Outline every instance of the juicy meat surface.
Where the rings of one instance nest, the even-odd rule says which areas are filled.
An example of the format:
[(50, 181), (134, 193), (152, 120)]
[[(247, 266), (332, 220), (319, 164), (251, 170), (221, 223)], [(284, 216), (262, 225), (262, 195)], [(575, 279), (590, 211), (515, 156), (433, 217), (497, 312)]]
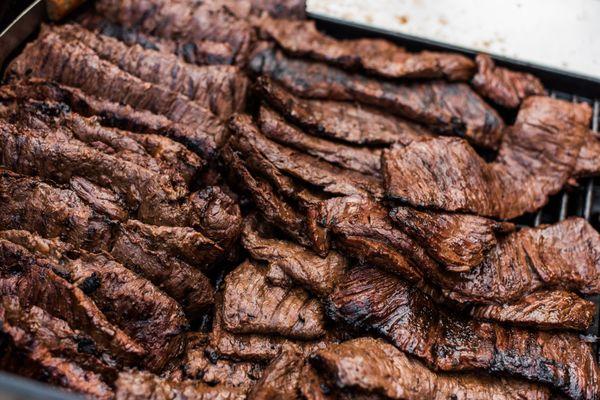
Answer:
[(451, 374), (434, 372), (417, 360), (409, 357), (393, 346), (379, 339), (367, 338), (360, 338), (330, 346), (319, 351), (309, 360), (328, 385), (342, 390), (356, 390), (362, 393), (380, 395), (387, 399), (417, 400), (424, 399), (440, 400), (449, 399), (461, 400), (474, 399), (488, 400), (549, 399), (551, 394), (546, 388), (514, 379), (496, 378), (471, 374)]
[(478, 70), (471, 80), (471, 84), (479, 94), (495, 102), (495, 103), (508, 108), (518, 108), (522, 101), (526, 98), (533, 95), (545, 95), (545, 90), (540, 80), (531, 74), (513, 71), (509, 69), (501, 67), (497, 67), (490, 56), (483, 54), (477, 54), (476, 61)]
[(222, 386), (210, 386), (198, 381), (186, 380), (178, 381), (160, 377), (149, 372), (132, 370), (121, 372), (118, 379), (115, 384), (116, 388), (115, 392), (117, 400), (144, 400), (148, 399), (159, 400), (185, 399), (204, 400), (241, 400), (245, 398), (244, 392), (239, 389)]
[(248, 398), (253, 400), (292, 399), (298, 397), (298, 386), (301, 375), (301, 371), (304, 360), (304, 355), (301, 350), (290, 346), (284, 346), (279, 354), (265, 369), (261, 378), (252, 389), (249, 393)]
[(48, 28), (66, 42), (79, 42), (92, 50), (99, 57), (117, 66), (122, 70), (136, 76), (144, 81), (162, 85), (173, 91), (182, 94), (206, 108), (211, 110), (215, 115), (225, 118), (244, 109), (248, 80), (238, 67), (225, 65), (198, 66), (186, 63), (176, 56), (152, 50), (145, 49), (139, 45), (129, 46), (119, 40), (106, 36), (96, 34), (78, 25), (72, 24), (60, 25), (62, 26)]
[(62, 84), (79, 88), (86, 93), (118, 103), (160, 114), (176, 122), (187, 124), (212, 136), (217, 146), (223, 142), (226, 135), (225, 128), (220, 121), (211, 111), (186, 97), (163, 86), (145, 82), (110, 63), (99, 58), (92, 49), (79, 42), (66, 42), (53, 32), (47, 29), (37, 40), (29, 44), (24, 51), (8, 66), (7, 73), (8, 77), (39, 77), (57, 81)]
[(314, 135), (358, 145), (387, 145), (395, 143), (406, 145), (414, 141), (433, 136), (429, 131), (417, 124), (402, 119), (370, 107), (350, 102), (339, 101), (303, 99), (293, 94), (267, 76), (260, 76), (256, 81), (256, 87), (271, 106), (287, 119)]
[(261, 105), (259, 119), (260, 129), (263, 134), (270, 139), (281, 144), (292, 147), (296, 149), (343, 168), (375, 176), (379, 176), (381, 167), (381, 150), (375, 149), (354, 147), (343, 144), (333, 142), (306, 134), (299, 129), (289, 124), (279, 115), (271, 109)]
[(273, 274), (277, 274), (276, 270), (280, 270), (279, 280), (287, 278), (305, 288), (316, 295), (321, 296), (329, 294), (334, 288), (337, 281), (342, 275), (347, 266), (347, 261), (339, 252), (331, 251), (325, 257), (321, 257), (303, 247), (292, 242), (268, 237), (256, 227), (252, 220), (248, 220), (245, 227), (242, 238), (242, 243), (253, 259), (268, 263), (270, 269), (266, 278), (273, 284)]
[(597, 133), (590, 133), (581, 148), (575, 167), (574, 175), (577, 177), (586, 176), (596, 176), (600, 174), (600, 139)]
[(361, 68), (371, 73), (388, 78), (445, 78), (449, 80), (468, 80), (472, 75), (475, 69), (475, 64), (467, 57), (454, 53), (445, 53), (425, 51), (416, 53), (408, 52), (390, 42), (379, 39), (361, 39), (339, 40), (318, 31), (314, 21), (310, 20), (293, 21), (284, 19), (276, 19), (265, 17), (260, 20), (259, 25), (260, 30), (263, 35), (274, 40), (287, 52), (293, 55), (303, 56), (351, 69)]
[(415, 240), (423, 245), (429, 255), (450, 270), (465, 272), (481, 263), (491, 248), (497, 245), (498, 241), (496, 236), (513, 230), (514, 226), (510, 223), (503, 223), (477, 216), (466, 214), (455, 214), (430, 211), (421, 211), (408, 207), (395, 207), (390, 212), (390, 216), (396, 225)]
[(561, 290), (552, 291), (542, 290), (525, 296), (514, 303), (499, 305), (485, 305), (475, 306), (471, 311), (471, 315), (477, 318), (505, 322), (516, 325), (533, 326), (537, 328), (558, 329), (569, 329), (585, 331), (591, 326), (593, 320), (596, 307), (593, 302), (585, 300), (573, 293)]
[(299, 96), (316, 99), (356, 101), (369, 105), (380, 107), (428, 126), (440, 133), (454, 134), (465, 137), (479, 146), (490, 148), (497, 148), (501, 140), (504, 123), (495, 110), (488, 105), (464, 83), (448, 83), (441, 81), (410, 83), (395, 83), (377, 80), (354, 73), (349, 73), (321, 63), (288, 58), (272, 47), (258, 46), (254, 52), (249, 63), (250, 69), (256, 74), (265, 74), (281, 84)]
[(239, 18), (231, 12), (223, 2), (198, 2), (151, 0), (139, 1), (103, 0), (95, 3), (96, 10), (110, 20), (130, 28), (136, 28), (145, 33), (163, 38), (183, 41), (192, 45), (198, 41), (210, 40), (216, 42), (227, 43), (231, 48), (237, 63), (242, 63), (246, 60), (249, 48), (254, 38), (252, 27), (247, 21)]
[(248, 115), (237, 115), (230, 120), (230, 126), (233, 132), (239, 136), (243, 136), (245, 140), (269, 161), (279, 170), (317, 187), (328, 193), (347, 195), (359, 193), (369, 193), (376, 197), (381, 197), (383, 189), (379, 180), (372, 176), (341, 168), (312, 156), (299, 152), (278, 144), (268, 139), (262, 134)]
[(315, 299), (311, 299), (307, 292), (298, 288), (284, 288), (271, 285), (267, 281), (265, 269), (246, 261), (225, 277), (223, 296), (223, 322), (226, 329), (236, 333), (252, 333), (265, 334), (274, 333), (291, 338), (309, 340), (319, 338), (325, 334), (323, 311), (319, 302)]
[(545, 205), (550, 195), (558, 192), (574, 173), (580, 150), (588, 133), (591, 110), (586, 103), (575, 104), (547, 97), (529, 97), (522, 105), (515, 125), (507, 131), (496, 159), (491, 163), (487, 163), (463, 140), (452, 138), (439, 138), (413, 143), (405, 147), (397, 146), (383, 153), (383, 175), (388, 196), (416, 206), (463, 212), (504, 219), (514, 218), (526, 212), (532, 212)]
[(169, 54), (174, 54), (189, 63), (199, 65), (229, 65), (235, 62), (234, 57), (235, 55), (231, 46), (227, 43), (204, 40), (187, 41), (184, 39), (167, 39), (143, 33), (140, 29), (133, 28), (114, 23), (98, 14), (90, 12), (83, 15), (76, 21), (86, 28), (102, 35), (113, 37), (125, 43), (130, 46), (139, 45), (145, 49), (154, 50)]
[(431, 368), (446, 371), (486, 371), (493, 374), (506, 374), (549, 385), (572, 399), (594, 399), (600, 393), (599, 372), (590, 345), (575, 334), (537, 331), (531, 331), (472, 320), (449, 314), (435, 305), (430, 297), (390, 274), (373, 268), (363, 267), (350, 271), (330, 297), (329, 309), (332, 316), (360, 329), (371, 331), (393, 343), (397, 348), (421, 359)]

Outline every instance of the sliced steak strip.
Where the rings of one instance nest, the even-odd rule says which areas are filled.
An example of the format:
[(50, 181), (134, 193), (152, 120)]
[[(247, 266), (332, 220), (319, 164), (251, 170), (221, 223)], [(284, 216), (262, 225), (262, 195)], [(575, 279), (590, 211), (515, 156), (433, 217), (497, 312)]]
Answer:
[(518, 325), (531, 326), (548, 329), (569, 329), (585, 331), (591, 326), (595, 312), (595, 303), (585, 300), (573, 293), (561, 290), (551, 291), (542, 290), (525, 296), (514, 303), (499, 305), (483, 305), (474, 307), (471, 311), (471, 315), (477, 318), (486, 319)]
[(245, 105), (246, 93), (248, 85), (248, 80), (238, 67), (225, 65), (201, 66), (186, 63), (176, 56), (152, 50), (145, 49), (138, 45), (129, 46), (118, 40), (107, 36), (96, 34), (78, 25), (68, 24), (50, 28), (48, 28), (66, 42), (79, 42), (93, 50), (100, 58), (118, 66), (122, 70), (136, 76), (144, 81), (162, 85), (173, 91), (184, 95), (210, 110), (216, 115), (225, 118), (236, 112), (242, 111)]
[(261, 131), (265, 136), (274, 141), (306, 153), (336, 165), (340, 167), (375, 176), (379, 176), (381, 167), (381, 150), (365, 148), (359, 148), (333, 142), (308, 135), (297, 128), (289, 124), (279, 115), (270, 108), (263, 106), (260, 109), (259, 123)]
[(408, 207), (396, 207), (391, 210), (390, 217), (401, 229), (424, 247), (430, 256), (450, 270), (461, 272), (467, 271), (481, 263), (491, 248), (498, 244), (496, 235), (514, 230), (513, 224), (497, 222), (486, 218), (465, 214), (454, 214), (429, 211), (421, 211)]
[(31, 76), (55, 80), (65, 85), (76, 87), (89, 94), (118, 103), (128, 104), (132, 107), (163, 115), (176, 122), (189, 125), (194, 129), (200, 129), (212, 138), (218, 147), (226, 138), (226, 131), (219, 119), (206, 108), (178, 93), (169, 90), (163, 86), (145, 82), (110, 63), (101, 59), (89, 48), (78, 42), (66, 42), (53, 32), (46, 30), (37, 40), (29, 44), (7, 69), (7, 76), (26, 77)]
[(302, 366), (304, 363), (304, 355), (300, 349), (289, 346), (285, 346), (280, 353), (266, 368), (261, 378), (252, 389), (247, 397), (252, 400), (291, 399), (298, 398), (298, 386), (301, 375)]
[(287, 241), (271, 238), (265, 235), (255, 221), (248, 218), (242, 238), (242, 242), (245, 248), (250, 254), (252, 258), (268, 263), (270, 269), (266, 277), (270, 281), (275, 270), (281, 271), (280, 276), (287, 277), (316, 295), (325, 296), (333, 290), (337, 281), (343, 273), (347, 266), (347, 260), (340, 254), (334, 251), (330, 251), (327, 256), (323, 258), (299, 245)]
[(238, 18), (220, 2), (198, 2), (150, 0), (139, 2), (115, 0), (102, 0), (95, 4), (97, 11), (109, 19), (127, 27), (134, 27), (148, 34), (192, 44), (200, 40), (209, 40), (229, 44), (234, 53), (234, 57), (237, 63), (243, 63), (246, 59), (249, 47), (254, 37), (251, 25), (247, 22)]
[(229, 172), (243, 183), (243, 190), (249, 194), (261, 214), (268, 222), (277, 227), (287, 235), (303, 245), (312, 248), (319, 254), (326, 254), (328, 247), (327, 239), (319, 228), (311, 224), (310, 219), (311, 214), (307, 213), (303, 214), (297, 210), (278, 194), (270, 183), (250, 172), (242, 160), (247, 161), (246, 154), (240, 154), (232, 149), (234, 142), (232, 141), (223, 148), (221, 156), (229, 167)]
[(549, 385), (571, 399), (594, 399), (600, 394), (599, 372), (590, 344), (581, 339), (578, 335), (525, 330), (516, 328), (509, 329), (499, 325), (480, 322), (449, 314), (437, 308), (430, 297), (392, 275), (377, 269), (362, 267), (349, 272), (344, 281), (340, 282), (330, 298), (329, 310), (333, 316), (353, 326), (372, 331), (392, 342), (397, 348), (425, 361), (429, 367), (445, 371), (485, 371), (495, 374), (506, 374)]
[(3, 321), (11, 325), (15, 328), (23, 330), (31, 339), (47, 349), (50, 354), (57, 356), (76, 364), (85, 370), (99, 374), (106, 383), (113, 383), (118, 374), (117, 363), (110, 354), (104, 353), (91, 337), (85, 333), (71, 328), (64, 320), (54, 317), (36, 305), (29, 308), (22, 307), (17, 297), (9, 296), (4, 296), (0, 303), (2, 309)]
[(586, 176), (595, 176), (600, 175), (600, 139), (597, 135), (597, 133), (590, 133), (581, 148), (575, 167), (574, 175), (577, 177)]
[(382, 188), (379, 180), (371, 176), (340, 168), (311, 156), (298, 152), (275, 143), (268, 139), (261, 133), (248, 115), (237, 115), (230, 120), (230, 127), (238, 136), (243, 136), (245, 140), (274, 165), (279, 170), (320, 188), (327, 193), (346, 195), (360, 193), (369, 193), (376, 197), (382, 197)]
[(331, 139), (359, 145), (387, 145), (395, 143), (406, 145), (414, 141), (433, 136), (429, 131), (419, 125), (366, 106), (348, 102), (303, 99), (292, 94), (267, 76), (260, 76), (257, 80), (256, 88), (274, 109), (291, 121), (312, 134)]
[(135, 274), (104, 254), (90, 254), (81, 250), (77, 258), (66, 256), (77, 252), (67, 245), (56, 240), (47, 240), (26, 231), (0, 231), (0, 238), (8, 240), (24, 247), (37, 256), (50, 259), (56, 264), (55, 271), (68, 278), (69, 282), (77, 286), (90, 298), (109, 320), (141, 344), (149, 353), (146, 362), (146, 368), (159, 372), (167, 363), (183, 352), (183, 333), (187, 327), (188, 323), (179, 305), (172, 299), (159, 290), (147, 280)]
[(222, 64), (226, 65), (234, 63), (234, 53), (230, 45), (226, 43), (204, 40), (187, 41), (182, 39), (169, 39), (161, 38), (143, 33), (138, 29), (126, 27), (122, 25), (116, 24), (97, 14), (91, 12), (83, 15), (76, 21), (86, 28), (102, 35), (113, 37), (131, 46), (138, 45), (146, 49), (160, 51), (169, 54), (174, 54), (181, 58), (188, 63), (199, 65), (217, 65)]
[[(55, 354), (46, 346), (47, 342), (42, 336), (56, 334), (43, 325), (39, 329), (49, 330), (45, 333), (27, 331), (27, 321), (23, 321), (22, 318), (34, 318), (41, 310), (37, 308), (33, 309), (29, 312), (20, 308), (17, 302), (8, 303), (9, 297), (4, 297), (0, 309), (0, 333), (3, 337), (3, 349), (0, 361), (1, 368), (15, 373), (61, 386), (69, 390), (84, 394), (99, 399), (111, 399), (115, 396), (111, 388), (105, 383), (100, 375), (95, 372), (86, 369), (61, 354)], [(67, 343), (67, 337), (62, 345), (65, 349), (75, 343)]]
[(221, 386), (209, 386), (201, 382), (188, 380), (177, 381), (163, 378), (148, 372), (130, 370), (121, 372), (118, 379), (115, 384), (116, 388), (116, 400), (144, 400), (148, 399), (159, 400), (185, 399), (204, 400), (241, 400), (245, 398), (244, 392), (238, 389)]
[(390, 42), (379, 39), (359, 39), (337, 40), (318, 31), (314, 21), (310, 20), (295, 21), (265, 17), (259, 21), (260, 32), (265, 36), (273, 39), (288, 53), (330, 63), (341, 67), (354, 69), (359, 68), (374, 74), (389, 78), (445, 78), (449, 80), (468, 80), (472, 75), (475, 69), (473, 61), (464, 56), (454, 53), (444, 53), (425, 51), (417, 53), (408, 52)]
[(321, 63), (287, 58), (280, 52), (270, 47), (258, 46), (250, 61), (250, 68), (256, 74), (264, 74), (277, 81), (299, 96), (316, 99), (359, 101), (368, 105), (377, 106), (426, 125), (440, 133), (454, 134), (465, 137), (479, 146), (490, 148), (497, 148), (500, 142), (504, 125), (498, 114), (464, 83), (448, 83), (440, 81), (413, 83), (394, 83), (380, 81), (356, 74), (348, 73)]
[(533, 212), (546, 204), (549, 196), (559, 191), (574, 173), (580, 150), (586, 140), (591, 113), (590, 107), (586, 103), (575, 104), (547, 97), (529, 97), (523, 104), (517, 118), (516, 124), (508, 130), (495, 162), (487, 163), (465, 142), (459, 139), (440, 138), (412, 143), (405, 147), (396, 147), (383, 153), (383, 172), (387, 193), (391, 197), (417, 206), (464, 212), (504, 219), (514, 218), (526, 212)]
[(62, 278), (53, 271), (54, 264), (35, 257), (23, 247), (0, 238), (0, 263), (2, 267), (0, 282), (0, 293), (4, 296), (16, 296), (23, 307), (38, 306), (55, 317), (63, 319), (73, 328), (86, 332), (100, 346), (111, 354), (122, 363), (131, 365), (136, 363), (146, 353), (142, 346), (114, 325), (109, 322), (103, 314), (81, 289)]
[(354, 390), (362, 393), (382, 396), (387, 399), (410, 400), (429, 399), (436, 400), (449, 399), (464, 400), (476, 398), (486, 400), (550, 399), (550, 392), (546, 388), (533, 384), (511, 379), (482, 376), (471, 374), (448, 374), (433, 372), (420, 362), (410, 358), (393, 346), (379, 339), (358, 338), (320, 350), (309, 360), (329, 385), (338, 389), (348, 391)]
[(495, 102), (495, 103), (508, 108), (518, 108), (521, 103), (526, 97), (534, 95), (544, 95), (545, 91), (541, 81), (533, 75), (526, 73), (512, 71), (506, 68), (497, 67), (490, 56), (483, 54), (477, 54), (476, 61), (478, 70), (471, 82), (472, 85), (479, 94)]
[(236, 333), (252, 333), (265, 334), (274, 333), (291, 338), (308, 340), (322, 337), (325, 333), (323, 311), (319, 302), (309, 297), (308, 293), (301, 289), (295, 288), (284, 288), (271, 285), (267, 282), (265, 269), (246, 261), (225, 277), (223, 300), (223, 322), (226, 329)]
[(143, 134), (152, 134), (166, 136), (185, 145), (205, 158), (210, 158), (216, 149), (216, 144), (213, 136), (209, 135), (196, 124), (181, 124), (173, 121), (159, 114), (155, 114), (149, 111), (137, 109), (125, 104), (118, 103), (92, 96), (77, 88), (38, 78), (29, 78), (11, 83), (0, 87), (0, 96), (6, 100), (31, 98), (41, 101), (55, 101), (69, 105), (74, 112), (90, 117), (97, 117), (102, 124), (107, 126), (116, 127)]

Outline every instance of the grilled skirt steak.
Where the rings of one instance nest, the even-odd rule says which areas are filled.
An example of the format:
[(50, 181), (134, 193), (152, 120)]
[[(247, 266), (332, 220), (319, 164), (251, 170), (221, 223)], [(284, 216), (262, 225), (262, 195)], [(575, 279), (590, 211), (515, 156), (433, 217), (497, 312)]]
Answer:
[(288, 58), (272, 47), (258, 46), (248, 65), (255, 74), (264, 74), (277, 81), (299, 96), (316, 99), (358, 101), (365, 104), (380, 107), (428, 126), (440, 133), (454, 134), (465, 137), (477, 145), (488, 148), (497, 148), (500, 142), (504, 125), (498, 114), (464, 83), (448, 83), (441, 81), (402, 84), (380, 81), (356, 74), (348, 73), (321, 63)]
[(547, 384), (573, 399), (596, 399), (600, 392), (598, 368), (590, 345), (574, 334), (533, 331), (480, 322), (449, 314), (443, 310), (438, 309), (430, 298), (393, 275), (373, 268), (362, 267), (350, 271), (330, 297), (329, 308), (332, 316), (361, 329), (372, 331), (390, 341), (398, 348), (425, 361), (429, 367), (444, 371), (454, 371), (485, 370), (494, 374), (508, 374), (535, 382)]
[(351, 69), (363, 69), (371, 73), (387, 78), (445, 78), (449, 80), (468, 80), (472, 75), (475, 69), (475, 64), (467, 57), (454, 53), (444, 53), (425, 51), (417, 53), (412, 53), (387, 41), (379, 39), (361, 39), (337, 40), (318, 31), (314, 21), (306, 20), (296, 21), (263, 17), (258, 24), (262, 35), (272, 39), (288, 53), (298, 56), (303, 56)]

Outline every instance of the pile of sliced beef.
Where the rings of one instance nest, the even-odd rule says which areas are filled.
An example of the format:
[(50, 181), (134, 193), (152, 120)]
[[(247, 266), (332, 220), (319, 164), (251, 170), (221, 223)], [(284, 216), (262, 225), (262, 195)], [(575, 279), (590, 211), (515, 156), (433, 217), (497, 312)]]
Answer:
[(591, 129), (592, 109), (585, 103), (573, 103), (547, 96), (543, 83), (533, 75), (497, 66), (488, 55), (469, 56), (435, 51), (412, 52), (383, 39), (337, 39), (322, 32), (306, 16), (303, 0), (97, 0), (91, 9), (60, 25), (45, 25), (5, 69), (0, 102), (0, 368), (97, 399), (554, 399), (600, 400), (600, 375), (591, 328), (597, 311), (589, 296), (600, 295), (600, 233), (582, 217), (571, 217), (549, 225), (521, 226), (514, 219), (541, 209), (557, 193), (584, 177), (600, 175), (600, 139)]

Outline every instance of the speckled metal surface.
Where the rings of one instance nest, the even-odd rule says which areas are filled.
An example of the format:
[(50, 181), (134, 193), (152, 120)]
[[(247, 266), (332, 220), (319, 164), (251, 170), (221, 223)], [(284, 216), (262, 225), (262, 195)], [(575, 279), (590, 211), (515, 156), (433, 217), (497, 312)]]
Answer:
[(598, 78), (600, 78), (600, 0), (449, 0), (307, 0), (308, 12), (351, 21), (376, 27), (502, 56), (521, 61)]

